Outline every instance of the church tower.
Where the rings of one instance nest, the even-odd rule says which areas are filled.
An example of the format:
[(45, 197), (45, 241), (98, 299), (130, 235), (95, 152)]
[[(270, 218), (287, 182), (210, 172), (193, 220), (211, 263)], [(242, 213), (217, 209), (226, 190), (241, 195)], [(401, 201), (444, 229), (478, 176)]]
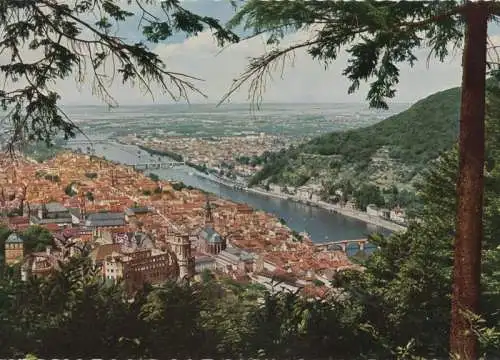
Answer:
[(170, 238), (170, 248), (176, 255), (179, 268), (179, 279), (184, 280), (189, 279), (194, 276), (194, 258), (191, 252), (191, 243), (190, 238), (188, 234), (183, 234), (181, 235), (175, 235)]
[(204, 207), (204, 212), (205, 216), (204, 223), (205, 221), (205, 226), (213, 226), (213, 215), (212, 211), (213, 207), (211, 203), (210, 202), (208, 194), (206, 197), (206, 203)]
[(85, 222), (86, 218), (86, 200), (85, 196), (82, 191), (79, 201), (80, 213), (80, 220), (82, 224)]

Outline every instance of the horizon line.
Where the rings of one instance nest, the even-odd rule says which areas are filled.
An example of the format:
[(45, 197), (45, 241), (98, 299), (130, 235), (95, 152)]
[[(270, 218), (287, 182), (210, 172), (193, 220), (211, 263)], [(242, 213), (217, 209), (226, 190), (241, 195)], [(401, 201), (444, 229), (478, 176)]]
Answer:
[[(362, 105), (368, 107), (368, 103), (363, 101), (355, 102), (344, 102), (338, 101), (340, 102), (269, 102), (261, 104), (257, 106), (252, 106), (252, 104), (248, 102), (234, 102), (217, 105), (219, 103), (213, 102), (215, 103), (193, 102), (187, 103), (185, 102), (171, 103), (133, 104), (119, 104), (115, 106), (111, 106), (111, 108), (129, 107), (138, 106), (176, 106), (183, 105), (187, 106), (196, 105), (211, 105), (222, 108), (225, 105), (245, 105), (253, 107), (257, 110), (267, 105), (340, 105), (338, 104), (347, 105)], [(76, 107), (78, 106), (83, 107), (110, 107), (106, 104), (82, 104), (70, 103), (68, 104), (61, 104), (61, 106)], [(410, 101), (403, 101), (401, 102), (389, 102), (388, 105), (403, 105), (415, 103)]]

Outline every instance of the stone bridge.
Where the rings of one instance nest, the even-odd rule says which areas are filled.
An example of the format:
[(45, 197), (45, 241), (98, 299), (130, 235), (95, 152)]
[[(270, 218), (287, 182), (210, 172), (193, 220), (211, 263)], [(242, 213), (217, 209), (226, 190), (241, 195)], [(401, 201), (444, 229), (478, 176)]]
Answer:
[(368, 243), (368, 239), (356, 239), (354, 240), (345, 240), (328, 242), (316, 244), (315, 243), (315, 247), (323, 251), (327, 251), (340, 250), (346, 253), (348, 249), (363, 251), (367, 250), (369, 248), (374, 248), (374, 245)]
[(67, 143), (69, 145), (86, 145), (105, 144), (109, 144), (110, 142), (110, 140), (101, 139), (99, 140), (68, 140)]
[(165, 169), (185, 165), (185, 162), (171, 161), (169, 162), (153, 162), (141, 163), (131, 164), (132, 167), (137, 170), (159, 169)]

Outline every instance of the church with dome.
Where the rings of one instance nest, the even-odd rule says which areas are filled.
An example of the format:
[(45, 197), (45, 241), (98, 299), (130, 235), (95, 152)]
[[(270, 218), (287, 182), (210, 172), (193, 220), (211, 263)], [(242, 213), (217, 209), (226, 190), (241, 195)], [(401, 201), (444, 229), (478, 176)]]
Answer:
[(205, 219), (204, 222), (204, 226), (198, 234), (198, 251), (212, 255), (216, 255), (227, 248), (226, 240), (215, 230), (212, 210), (214, 209), (207, 196), (207, 201), (204, 208)]

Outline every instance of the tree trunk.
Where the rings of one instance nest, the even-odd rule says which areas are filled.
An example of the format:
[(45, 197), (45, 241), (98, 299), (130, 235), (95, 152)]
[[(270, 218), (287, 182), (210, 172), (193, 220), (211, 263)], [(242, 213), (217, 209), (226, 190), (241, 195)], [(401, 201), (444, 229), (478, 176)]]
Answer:
[(485, 135), (485, 87), (487, 31), (488, 10), (485, 3), (468, 3), (464, 13), (466, 20), (465, 42), (463, 56), (463, 71), (461, 99), (459, 146), (459, 170), (457, 186), (457, 193), (458, 199), (454, 256), (451, 324), (450, 335), (450, 349), (452, 356), (457, 356), (461, 359), (478, 359), (478, 345), (477, 338), (471, 331), (469, 312), (477, 314), (479, 309), (480, 285), (481, 245), (483, 233), (482, 217), (483, 211), (483, 202)]

